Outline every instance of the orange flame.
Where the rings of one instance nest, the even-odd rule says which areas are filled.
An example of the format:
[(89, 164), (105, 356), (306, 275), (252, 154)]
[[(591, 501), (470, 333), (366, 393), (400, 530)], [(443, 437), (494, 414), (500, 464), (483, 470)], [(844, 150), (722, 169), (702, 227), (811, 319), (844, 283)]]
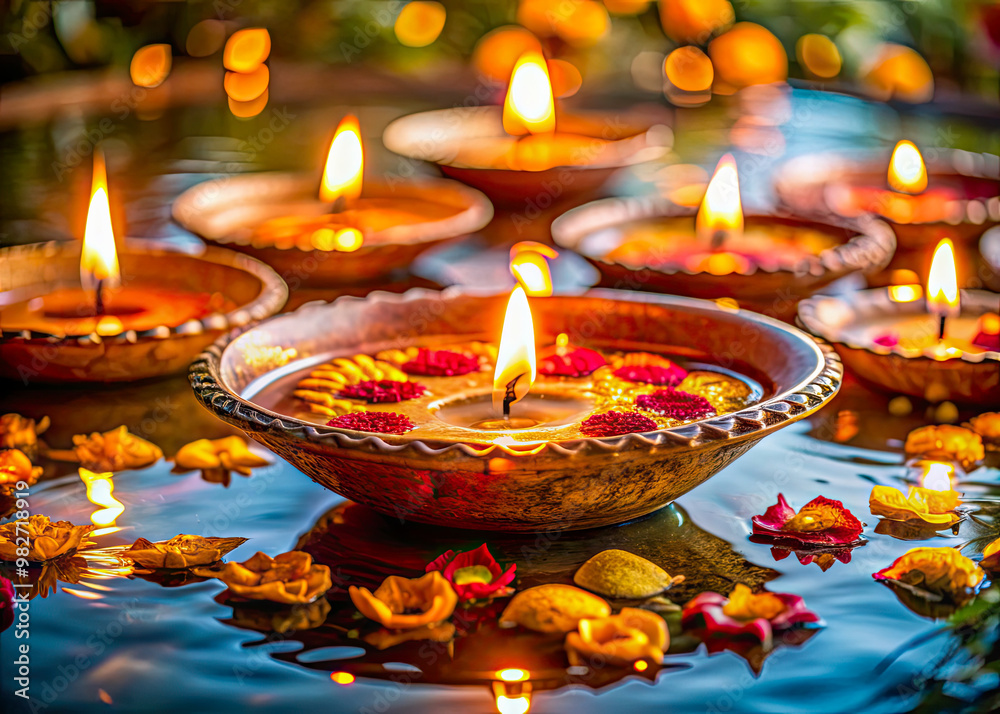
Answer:
[(86, 496), (91, 503), (103, 507), (92, 513), (91, 522), (100, 528), (89, 535), (97, 536), (116, 532), (121, 529), (115, 527), (116, 519), (124, 512), (125, 506), (113, 496), (113, 476), (112, 472), (96, 473), (81, 467), (79, 471), (80, 478), (86, 486)]
[(98, 281), (104, 281), (104, 286), (116, 286), (120, 281), (120, 274), (109, 203), (105, 162), (103, 152), (96, 148), (94, 155), (94, 163), (91, 196), (87, 217), (80, 266), (81, 283), (86, 290), (96, 289)]
[(696, 228), (699, 239), (717, 245), (730, 238), (738, 238), (743, 234), (744, 220), (741, 202), (737, 166), (733, 154), (726, 154), (719, 160), (714, 174), (708, 186), (696, 219)]
[(358, 121), (354, 115), (346, 115), (339, 124), (329, 150), (323, 174), (320, 192), (320, 200), (326, 203), (333, 203), (341, 198), (349, 202), (360, 197), (363, 182), (364, 154)]
[(522, 241), (511, 247), (510, 254), (510, 268), (511, 272), (530, 297), (546, 297), (553, 295), (553, 287), (548, 260), (558, 257), (558, 252), (552, 247), (532, 241)]
[(506, 669), (498, 672), (497, 673), (498, 678), (505, 682), (518, 682), (526, 680), (529, 675), (527, 671), (520, 669)]
[(525, 397), (536, 377), (536, 362), (533, 323), (527, 296), (523, 288), (519, 286), (512, 291), (506, 310), (494, 373), (493, 402), (494, 408), (498, 413), (502, 407), (508, 384), (516, 378), (514, 403)]
[(928, 181), (926, 167), (919, 150), (911, 141), (903, 140), (897, 143), (892, 153), (888, 170), (888, 181), (890, 188), (898, 192), (910, 194), (918, 194), (926, 189)]
[(513, 69), (504, 104), (502, 117), (504, 131), (511, 135), (537, 134), (555, 131), (555, 113), (553, 93), (546, 61), (539, 51), (530, 50), (521, 55)]
[(929, 311), (938, 316), (954, 316), (960, 311), (960, 303), (955, 262), (954, 249), (951, 240), (946, 238), (940, 241), (935, 250), (928, 278), (927, 291), (927, 304)]
[(954, 468), (950, 463), (936, 462), (931, 461), (924, 464), (924, 471), (921, 478), (921, 486), (927, 489), (939, 491), (948, 491), (952, 490), (952, 477), (954, 472)]

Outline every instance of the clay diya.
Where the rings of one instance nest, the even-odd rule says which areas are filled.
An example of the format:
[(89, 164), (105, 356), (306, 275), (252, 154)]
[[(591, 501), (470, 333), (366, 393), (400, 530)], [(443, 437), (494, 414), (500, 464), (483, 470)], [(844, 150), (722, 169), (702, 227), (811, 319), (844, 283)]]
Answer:
[(274, 267), (294, 289), (300, 286), (347, 285), (369, 282), (406, 269), (421, 252), (443, 241), (473, 232), (487, 225), (493, 216), (493, 206), (481, 193), (453, 181), (438, 179), (378, 180), (364, 177), (364, 153), (357, 122), (351, 115), (342, 121), (333, 139), (321, 180), (304, 173), (269, 172), (217, 179), (197, 185), (182, 194), (174, 203), (173, 216), (182, 226), (205, 239), (247, 253)]
[(991, 227), (1000, 223), (1000, 156), (939, 148), (927, 150), (927, 162), (914, 144), (905, 140), (898, 142), (891, 153), (869, 150), (859, 153), (837, 153), (801, 156), (790, 161), (776, 173), (775, 190), (780, 202), (791, 211), (806, 215), (823, 214), (852, 218), (865, 214), (877, 214), (891, 224), (903, 251), (916, 250), (922, 255), (945, 236), (963, 244), (969, 244)]
[[(724, 310), (711, 303), (682, 298), (597, 290), (580, 296), (555, 296), (529, 301), (518, 287), (511, 296), (413, 290), (400, 296), (376, 293), (364, 299), (342, 298), (331, 304), (306, 306), (213, 346), (191, 367), (190, 380), (198, 400), (221, 419), (240, 428), (327, 488), (379, 511), (413, 521), (460, 527), (512, 531), (569, 530), (622, 522), (659, 509), (719, 471), (765, 435), (820, 408), (839, 388), (841, 372), (836, 353), (795, 329), (763, 316)], [(560, 347), (583, 359), (558, 359)], [(544, 347), (535, 360), (535, 339)]]
[(944, 240), (936, 249), (928, 280), (926, 299), (920, 285), (911, 285), (865, 290), (838, 297), (819, 296), (799, 303), (799, 320), (808, 331), (834, 344), (847, 366), (864, 380), (889, 391), (924, 398), (931, 402), (950, 401), (971, 404), (997, 404), (1000, 397), (1000, 294), (978, 290), (959, 291), (951, 242)]
[(809, 220), (782, 214), (745, 214), (741, 205), (736, 165), (731, 155), (722, 157), (698, 210), (660, 198), (602, 199), (569, 211), (554, 221), (552, 231), (557, 246), (579, 252), (601, 272), (603, 286), (661, 292), (711, 299), (728, 298), (743, 307), (787, 319), (793, 317), (796, 302), (852, 272), (873, 273), (887, 265), (895, 250), (895, 239), (887, 225), (867, 217), (833, 221)]
[(672, 133), (663, 126), (663, 114), (645, 109), (593, 112), (568, 112), (555, 103), (546, 62), (540, 53), (531, 50), (520, 57), (513, 70), (503, 106), (466, 106), (418, 113), (397, 119), (386, 128), (382, 139), (386, 147), (402, 156), (435, 163), (442, 172), (483, 191), (497, 204), (521, 206), (526, 201), (541, 208), (596, 192), (618, 169), (660, 157), (669, 149)]
[(126, 243), (119, 252), (112, 228), (103, 161), (96, 159), (94, 182), (84, 241), (52, 242), (0, 249), (0, 376), (28, 382), (99, 381), (130, 381), (177, 372), (185, 368), (200, 351), (230, 329), (273, 315), (284, 305), (288, 293), (286, 284), (267, 266), (244, 255), (219, 248), (199, 248), (193, 251), (149, 242)]

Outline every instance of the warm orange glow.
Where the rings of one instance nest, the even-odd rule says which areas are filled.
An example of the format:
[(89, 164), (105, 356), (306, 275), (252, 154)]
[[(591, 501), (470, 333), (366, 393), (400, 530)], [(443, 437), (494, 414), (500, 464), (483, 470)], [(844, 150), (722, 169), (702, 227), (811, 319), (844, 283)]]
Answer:
[(532, 241), (525, 241), (515, 244), (510, 251), (510, 270), (528, 295), (532, 297), (544, 297), (552, 295), (553, 291), (551, 275), (548, 260), (558, 257), (558, 252), (550, 246)]
[(522, 55), (517, 62), (511, 76), (503, 110), (503, 128), (510, 135), (537, 134), (555, 131), (555, 114), (552, 88), (545, 59), (539, 52), (529, 51)]
[(151, 88), (158, 86), (168, 77), (172, 64), (171, 46), (167, 44), (153, 44), (142, 47), (135, 52), (130, 63), (130, 75), (133, 83), (140, 87)]
[(239, 118), (251, 118), (260, 114), (266, 106), (269, 98), (269, 93), (267, 89), (256, 99), (246, 102), (241, 102), (228, 96), (228, 105), (230, 110), (233, 115)]
[(648, 663), (643, 660), (637, 660), (633, 665), (634, 669), (638, 672), (645, 672), (648, 668)]
[(235, 32), (226, 43), (223, 55), (223, 64), (226, 69), (238, 72), (251, 72), (255, 70), (268, 58), (271, 47), (271, 42), (268, 30), (261, 28), (249, 28)]
[(498, 672), (497, 675), (499, 679), (505, 682), (517, 682), (526, 680), (529, 675), (527, 671), (519, 669), (506, 669)]
[(516, 18), (518, 23), (540, 36), (549, 37), (554, 36), (575, 47), (586, 47), (592, 45), (607, 33), (611, 24), (607, 9), (602, 3), (591, 0), (519, 0)]
[(101, 280), (106, 287), (117, 285), (120, 279), (119, 267), (111, 218), (104, 156), (102, 150), (98, 149), (94, 151), (94, 163), (90, 203), (88, 211), (80, 264), (81, 283), (86, 290), (94, 290)]
[(698, 48), (694, 46), (684, 46), (676, 49), (667, 56), (664, 64), (664, 68), (667, 79), (677, 88), (683, 91), (694, 92), (703, 92), (711, 89), (714, 76), (714, 70), (711, 60)]
[(502, 695), (498, 695), (496, 699), (496, 706), (499, 714), (526, 714), (530, 708), (530, 699), (528, 695), (523, 695), (516, 697), (509, 697)]
[(987, 313), (980, 316), (978, 323), (978, 328), (981, 333), (985, 335), (995, 335), (1000, 334), (1000, 315), (993, 313)]
[(731, 92), (747, 86), (784, 82), (787, 78), (787, 55), (781, 43), (774, 34), (762, 26), (748, 22), (739, 22), (728, 31), (711, 41), (708, 51), (713, 63), (717, 79), (715, 90), (721, 92)]
[(444, 26), (446, 18), (446, 9), (441, 3), (433, 1), (414, 0), (405, 5), (395, 21), (394, 28), (395, 35), (400, 43), (409, 47), (424, 47), (434, 42), (440, 34)]
[(936, 462), (926, 462), (924, 465), (924, 471), (922, 475), (920, 485), (924, 488), (937, 491), (942, 491), (946, 492), (952, 490), (952, 477), (954, 473), (954, 468), (950, 463)]
[(364, 155), (358, 120), (354, 115), (346, 115), (338, 126), (327, 157), (320, 190), (320, 200), (326, 203), (333, 203), (342, 198), (348, 202), (360, 197), (363, 181)]
[(91, 503), (102, 507), (91, 514), (91, 522), (100, 529), (90, 533), (92, 537), (116, 532), (121, 529), (114, 527), (116, 519), (125, 511), (125, 506), (113, 496), (113, 476), (112, 472), (96, 473), (81, 467), (78, 474), (86, 487), (86, 496)]
[(582, 75), (575, 65), (565, 60), (557, 59), (550, 59), (547, 64), (554, 96), (562, 98), (571, 96), (577, 93), (582, 85)]
[(518, 286), (512, 291), (506, 310), (494, 373), (493, 402), (495, 411), (500, 412), (506, 392), (507, 386), (513, 379), (518, 378), (514, 388), (515, 398), (512, 403), (516, 403), (527, 395), (536, 375), (535, 341), (532, 317), (526, 293), (522, 287)]
[(659, 11), (662, 27), (667, 36), (677, 42), (690, 42), (702, 44), (716, 31), (732, 24), (734, 17), (733, 7), (728, 0), (659, 0)]
[(903, 303), (916, 301), (923, 296), (923, 288), (919, 285), (894, 285), (889, 287), (889, 298), (894, 302)]
[(842, 58), (836, 45), (830, 38), (820, 34), (807, 34), (800, 37), (796, 45), (796, 53), (798, 61), (807, 72), (816, 78), (829, 79), (836, 77), (840, 72), (842, 65)]
[(933, 98), (934, 90), (934, 78), (930, 67), (919, 53), (907, 46), (890, 43), (884, 43), (875, 56), (875, 59), (861, 80), (871, 95), (879, 99), (886, 100), (893, 98), (912, 103), (926, 102)]
[(714, 174), (708, 186), (696, 219), (697, 234), (700, 240), (718, 245), (721, 241), (740, 237), (743, 231), (744, 221), (741, 203), (737, 167), (734, 157), (730, 154), (726, 154), (719, 160)]
[(958, 314), (960, 307), (955, 258), (953, 245), (950, 239), (942, 239), (938, 244), (935, 250), (928, 278), (927, 291), (927, 300), (928, 308), (933, 314), (941, 316), (949, 316)]
[(538, 39), (528, 30), (521, 26), (510, 25), (496, 28), (479, 39), (473, 51), (471, 63), (480, 74), (496, 82), (508, 82), (519, 58), (528, 51), (541, 52), (541, 45)]
[(337, 672), (332, 672), (330, 676), (331, 680), (336, 683), (342, 685), (348, 685), (353, 683), (356, 679), (354, 675), (347, 672), (339, 671)]
[(248, 73), (226, 72), (224, 86), (227, 95), (234, 100), (241, 102), (249, 102), (259, 97), (267, 90), (269, 82), (269, 70), (267, 65), (261, 64), (256, 70)]
[(925, 164), (918, 148), (911, 141), (903, 140), (897, 143), (892, 153), (888, 170), (888, 182), (890, 187), (896, 191), (909, 194), (918, 194), (926, 189), (928, 181)]

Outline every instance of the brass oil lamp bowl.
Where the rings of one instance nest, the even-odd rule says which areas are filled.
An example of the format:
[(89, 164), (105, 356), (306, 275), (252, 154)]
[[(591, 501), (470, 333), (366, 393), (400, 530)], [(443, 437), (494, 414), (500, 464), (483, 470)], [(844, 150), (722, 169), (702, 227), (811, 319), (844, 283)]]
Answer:
[(663, 197), (601, 199), (568, 211), (553, 222), (552, 231), (556, 245), (579, 253), (600, 271), (602, 286), (682, 295), (705, 299), (727, 298), (741, 307), (791, 321), (798, 301), (816, 293), (829, 284), (854, 272), (869, 274), (883, 269), (891, 259), (897, 242), (887, 224), (864, 215), (854, 219), (830, 218), (802, 218), (794, 214), (743, 212), (735, 162), (729, 154), (720, 161), (699, 208), (679, 205)]
[[(192, 365), (189, 375), (197, 400), (221, 419), (236, 426), (330, 490), (393, 517), (435, 525), (503, 531), (574, 530), (624, 522), (659, 509), (721, 470), (769, 433), (822, 407), (839, 389), (842, 371), (835, 351), (796, 329), (762, 316), (698, 300), (606, 290), (531, 300), (535, 339), (541, 346), (566, 341), (617, 360), (632, 353), (668, 355), (704, 383), (720, 381), (745, 387), (741, 400), (701, 418), (639, 422), (649, 426), (626, 433), (589, 435), (581, 424), (607, 409), (606, 399), (617, 400), (620, 382), (599, 380), (600, 370), (583, 377), (541, 376), (519, 392), (507, 422), (492, 409), (498, 378), (502, 394), (508, 353), (508, 329), (519, 302), (516, 289), (504, 311), (507, 295), (482, 295), (455, 289), (438, 292), (417, 289), (398, 296), (377, 292), (364, 299), (346, 297), (329, 304), (310, 304), (214, 344)], [(484, 370), (460, 376), (418, 377), (428, 390), (407, 401), (363, 407), (363, 419), (389, 411), (413, 424), (395, 434), (353, 425), (358, 411), (327, 421), (344, 404), (336, 399), (301, 402), (301, 385), (321, 385), (337, 364), (361, 364), (360, 355), (388, 355), (419, 347), (432, 349), (457, 344), (476, 345), (497, 362), (492, 378)], [(503, 327), (499, 350), (487, 349), (500, 333)]]
[(425, 250), (444, 241), (475, 232), (490, 223), (494, 208), (483, 194), (456, 181), (429, 178), (419, 179), (368, 178), (364, 176), (364, 151), (356, 118), (349, 116), (342, 121), (331, 144), (322, 177), (305, 172), (263, 172), (208, 181), (185, 191), (173, 204), (173, 217), (180, 225), (205, 240), (251, 255), (273, 267), (294, 288), (348, 286), (370, 283), (404, 270)]

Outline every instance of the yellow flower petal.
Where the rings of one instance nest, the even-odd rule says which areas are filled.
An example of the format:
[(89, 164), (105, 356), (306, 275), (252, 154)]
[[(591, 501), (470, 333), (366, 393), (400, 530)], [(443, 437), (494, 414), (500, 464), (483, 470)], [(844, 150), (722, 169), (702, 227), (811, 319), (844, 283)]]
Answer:
[(872, 514), (892, 520), (903, 521), (920, 520), (933, 525), (949, 526), (957, 522), (960, 517), (952, 511), (959, 505), (959, 494), (953, 490), (944, 492), (914, 486), (905, 497), (901, 491), (891, 487), (878, 485), (873, 488), (870, 498), (870, 509)]

